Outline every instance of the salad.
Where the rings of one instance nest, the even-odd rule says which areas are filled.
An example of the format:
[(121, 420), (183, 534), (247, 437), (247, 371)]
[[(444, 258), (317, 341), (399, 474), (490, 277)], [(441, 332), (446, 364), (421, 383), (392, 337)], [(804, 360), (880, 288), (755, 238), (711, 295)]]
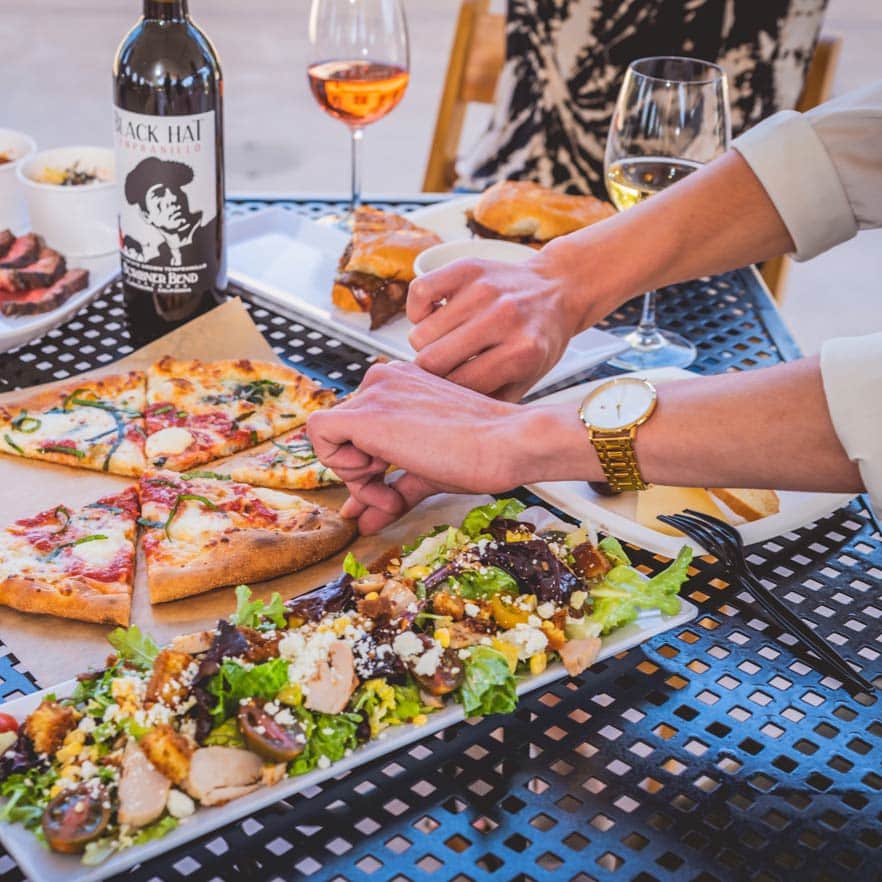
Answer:
[(583, 672), (596, 659), (601, 636), (634, 620), (642, 608), (675, 614), (693, 552), (686, 546), (667, 569), (649, 580), (635, 570), (615, 538), (596, 539), (585, 527), (573, 530), (541, 529), (521, 516), (524, 506), (515, 499), (504, 499), (473, 509), (459, 526), (440, 527), (368, 569), (349, 554), (338, 579), (285, 602), (275, 593), (269, 602), (254, 599), (246, 585), (236, 588), (237, 611), (213, 630), (180, 636), (163, 649), (135, 626), (108, 635), (114, 651), (104, 669), (81, 674), (70, 698), (47, 696), (24, 721), (0, 713), (0, 819), (23, 824), (54, 851), (81, 855), (84, 864), (97, 864), (119, 850), (163, 836), (203, 806), (219, 805), (286, 778), (330, 765), (393, 725), (421, 725), (448, 700), (460, 703), (468, 716), (511, 712), (517, 706), (517, 678), (542, 672), (550, 661), (559, 660), (572, 676)]

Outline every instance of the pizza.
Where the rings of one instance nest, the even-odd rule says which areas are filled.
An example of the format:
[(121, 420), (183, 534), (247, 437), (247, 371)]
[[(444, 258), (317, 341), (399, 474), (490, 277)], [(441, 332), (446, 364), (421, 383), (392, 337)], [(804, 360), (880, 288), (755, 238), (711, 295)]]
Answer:
[(80, 621), (129, 625), (134, 567), (136, 523), (139, 511), (137, 491), (132, 487), (76, 509), (61, 505), (15, 522), (0, 532), (0, 604), (31, 613), (46, 613)]
[(322, 465), (315, 453), (304, 428), (298, 428), (257, 448), (239, 454), (217, 466), (216, 470), (229, 475), (232, 479), (255, 486), (297, 490), (314, 490), (343, 483), (331, 469)]
[(145, 411), (146, 444), (145, 449), (148, 467), (183, 471), (256, 445), (304, 423), (312, 410), (328, 406), (336, 396), (301, 373), (286, 366), (246, 359), (206, 362), (195, 360), (182, 361), (166, 356), (148, 369), (147, 376), (147, 405)]
[(0, 405), (0, 452), (129, 476), (139, 475), (144, 469), (144, 443), (143, 413), (145, 406), (145, 374), (139, 370), (86, 381), (77, 381), (27, 396), (15, 402)]
[(151, 603), (161, 603), (227, 585), (263, 580), (302, 569), (337, 552), (355, 536), (355, 523), (340, 517), (338, 513), (279, 490), (246, 485), (214, 472), (197, 471), (180, 474), (166, 469), (146, 472), (140, 480), (141, 524), (146, 530), (142, 541)]

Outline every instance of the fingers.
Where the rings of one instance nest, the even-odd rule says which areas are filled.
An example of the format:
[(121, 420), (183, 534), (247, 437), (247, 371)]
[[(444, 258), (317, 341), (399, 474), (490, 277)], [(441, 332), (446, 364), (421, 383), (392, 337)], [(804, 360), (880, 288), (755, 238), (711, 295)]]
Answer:
[(494, 338), (488, 336), (488, 329), (484, 322), (472, 320), (459, 327), (453, 328), (451, 332), (429, 344), (418, 353), (415, 363), (421, 368), (439, 376), (446, 377), (455, 369), (497, 342)]
[[(524, 377), (524, 364), (518, 359), (512, 357), (512, 353), (504, 346), (497, 345), (474, 358), (458, 366), (447, 375), (447, 379), (459, 385), (467, 387), (481, 393), (498, 397), (501, 389), (513, 384), (521, 387), (526, 381)], [(528, 381), (527, 388), (533, 384)], [(507, 398), (504, 400), (520, 400)]]
[(416, 279), (409, 285), (406, 311), (408, 319), (415, 324), (430, 316), (438, 303), (443, 300), (451, 300), (459, 288), (474, 278), (482, 271), (481, 262), (472, 260), (459, 260)]
[[(438, 488), (416, 475), (405, 473), (391, 484), (385, 485), (385, 491), (381, 491), (377, 484), (365, 485), (358, 489), (359, 496), (350, 508), (354, 517), (358, 518), (359, 530), (362, 535), (368, 535), (378, 532), (396, 520), (424, 499), (438, 492)], [(366, 502), (367, 498), (376, 499), (382, 505), (372, 505)], [(393, 504), (392, 493), (396, 497)]]

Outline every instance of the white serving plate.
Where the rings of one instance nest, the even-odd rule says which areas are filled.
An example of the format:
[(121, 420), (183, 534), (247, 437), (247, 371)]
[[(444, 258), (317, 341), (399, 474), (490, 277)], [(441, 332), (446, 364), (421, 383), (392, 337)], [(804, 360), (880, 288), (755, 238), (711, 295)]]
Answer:
[[(577, 519), (588, 520), (600, 530), (653, 552), (673, 558), (686, 540), (699, 555), (705, 551), (691, 540), (670, 536), (643, 526), (636, 521), (636, 493), (625, 493), (611, 498), (595, 493), (586, 482), (575, 481), (537, 483), (527, 487), (540, 498)], [(736, 524), (746, 544), (761, 542), (805, 525), (843, 506), (853, 498), (853, 494), (842, 494), (784, 491), (778, 491), (780, 510), (777, 514), (755, 521)], [(590, 389), (605, 380), (599, 380), (578, 385), (543, 398), (543, 404), (570, 403), (575, 409)], [(657, 382), (690, 378), (696, 375), (680, 368), (661, 368), (632, 374)]]
[[(385, 730), (386, 736), (364, 745), (324, 770), (318, 769), (301, 776), (290, 778), (219, 807), (202, 808), (165, 837), (118, 853), (97, 867), (84, 867), (76, 856), (64, 856), (50, 851), (22, 826), (6, 823), (0, 824), (0, 841), (31, 882), (94, 882), (114, 875), (275, 803), (381, 756), (420, 740), (435, 732), (460, 722), (464, 717), (461, 706), (452, 705), (428, 717), (428, 722), (422, 726), (404, 725)], [(676, 616), (665, 616), (652, 612), (641, 615), (637, 621), (604, 638), (598, 661), (614, 656), (670, 629), (679, 627), (697, 616), (697, 607), (681, 598), (681, 610)], [(39, 704), (43, 696), (51, 692), (60, 698), (70, 696), (77, 682), (70, 680), (53, 688), (34, 693), (0, 705), (0, 711), (9, 713), (21, 720)], [(544, 687), (566, 675), (560, 663), (549, 667), (543, 674), (522, 680), (517, 687), (519, 695)], [(590, 673), (579, 675), (588, 678)]]
[(30, 316), (12, 317), (0, 316), (0, 353), (13, 349), (39, 337), (70, 319), (73, 315), (96, 298), (103, 288), (120, 273), (119, 256), (115, 254), (89, 258), (84, 257), (67, 259), (68, 269), (80, 268), (88, 270), (90, 275), (88, 287), (74, 295), (59, 307), (48, 312)]
[[(315, 223), (293, 212), (275, 207), (233, 220), (228, 224), (228, 265), (230, 278), (250, 291), (258, 301), (279, 312), (305, 320), (363, 350), (383, 353), (397, 359), (411, 361), (417, 356), (407, 339), (413, 325), (402, 315), (371, 332), (369, 315), (339, 310), (331, 304), (330, 294), (338, 260), (349, 239), (346, 233), (336, 228)], [(530, 392), (535, 394), (606, 361), (626, 347), (621, 339), (596, 329), (590, 329), (573, 338), (563, 358)], [(455, 219), (464, 217), (461, 198), (413, 212), (409, 217), (444, 236), (448, 233), (455, 239), (471, 235), (462, 220), (462, 232), (456, 228)]]

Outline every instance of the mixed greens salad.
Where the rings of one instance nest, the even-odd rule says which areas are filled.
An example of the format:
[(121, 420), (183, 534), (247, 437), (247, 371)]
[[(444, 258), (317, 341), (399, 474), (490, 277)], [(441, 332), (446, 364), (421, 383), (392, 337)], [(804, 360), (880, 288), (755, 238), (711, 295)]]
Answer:
[(54, 851), (81, 854), (84, 864), (98, 864), (116, 851), (166, 835), (202, 805), (219, 805), (288, 777), (327, 767), (393, 725), (422, 724), (449, 699), (460, 703), (468, 716), (511, 712), (517, 706), (517, 678), (543, 672), (550, 661), (560, 660), (571, 675), (582, 673), (596, 659), (601, 636), (634, 620), (643, 608), (675, 614), (692, 555), (687, 546), (667, 569), (649, 580), (636, 571), (616, 539), (598, 540), (586, 530), (541, 529), (521, 518), (522, 503), (508, 498), (471, 510), (460, 526), (442, 526), (369, 569), (349, 554), (338, 579), (284, 603), (277, 593), (267, 602), (254, 599), (246, 585), (236, 589), (237, 611), (212, 630), (178, 637), (163, 649), (135, 626), (109, 634), (114, 653), (104, 669), (80, 675), (73, 696), (58, 699), (50, 695), (22, 722), (0, 714), (0, 819), (23, 824)]

